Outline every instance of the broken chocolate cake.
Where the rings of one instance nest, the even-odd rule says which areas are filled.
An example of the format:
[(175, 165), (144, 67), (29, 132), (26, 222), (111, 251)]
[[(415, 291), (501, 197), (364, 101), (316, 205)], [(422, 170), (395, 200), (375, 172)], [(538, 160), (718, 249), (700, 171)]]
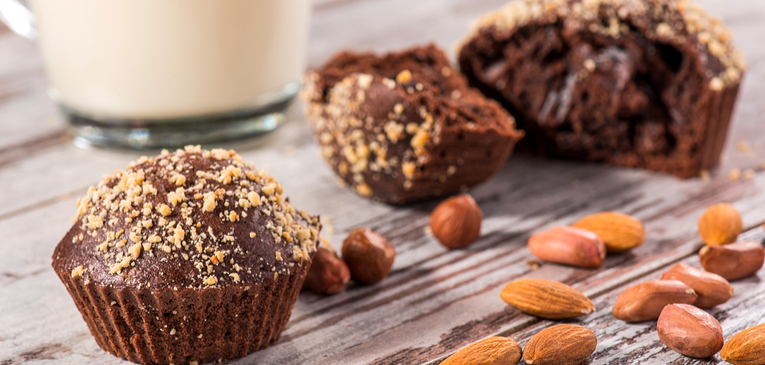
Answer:
[(469, 87), (466, 78), (451, 68), (445, 54), (435, 46), (429, 45), (383, 55), (364, 53), (342, 52), (336, 55), (323, 66), (307, 74), (304, 88), (301, 94), (307, 105), (307, 114), (321, 147), (321, 154), (342, 181), (360, 195), (384, 202), (399, 204), (455, 193), (484, 181), (502, 167), (517, 141), (524, 135), (515, 129), (514, 119), (496, 102), (485, 97), (477, 90)]
[(496, 12), (483, 16), (459, 47), (459, 65), (471, 84), (501, 103), (516, 117), (519, 127), (527, 132), (518, 149), (536, 154), (661, 171), (687, 178), (718, 164), (745, 65), (742, 54), (732, 46), (732, 35), (722, 24), (689, 1), (683, 0), (528, 0), (510, 3)]

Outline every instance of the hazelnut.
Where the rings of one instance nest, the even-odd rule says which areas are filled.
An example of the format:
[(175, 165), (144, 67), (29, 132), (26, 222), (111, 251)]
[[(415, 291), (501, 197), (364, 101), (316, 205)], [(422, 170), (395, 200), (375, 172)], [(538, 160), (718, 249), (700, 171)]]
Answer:
[(483, 215), (481, 210), (471, 196), (466, 194), (462, 194), (442, 201), (433, 211), (430, 218), (430, 227), (433, 234), (440, 243), (451, 249), (461, 248), (467, 246), (479, 237)]
[(350, 278), (350, 272), (348, 266), (331, 251), (323, 246), (319, 246), (316, 254), (313, 259), (303, 286), (316, 293), (323, 294), (334, 294), (343, 290)]
[(743, 224), (741, 215), (732, 205), (725, 203), (720, 203), (709, 207), (702, 215), (698, 222), (699, 233), (703, 241), (708, 245), (713, 246), (731, 243), (735, 241), (738, 236), (742, 231)]
[(364, 284), (374, 284), (384, 279), (389, 273), (393, 265), (395, 254), (395, 248), (384, 238), (377, 233), (369, 229), (361, 228), (357, 228), (351, 232), (344, 241), (341, 249), (343, 258), (346, 262), (350, 271), (352, 280)]

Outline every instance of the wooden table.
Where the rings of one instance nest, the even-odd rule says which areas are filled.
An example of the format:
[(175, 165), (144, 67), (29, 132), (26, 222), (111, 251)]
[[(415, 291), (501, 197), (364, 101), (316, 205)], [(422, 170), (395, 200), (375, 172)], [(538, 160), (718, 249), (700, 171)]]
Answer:
[[(391, 276), (377, 286), (352, 286), (334, 297), (301, 293), (288, 327), (276, 345), (230, 364), (384, 364), (435, 363), (465, 345), (496, 333), (517, 340), (522, 346), (536, 332), (555, 323), (523, 314), (505, 304), (498, 296), (504, 284), (521, 277), (549, 278), (575, 286), (591, 298), (598, 309), (594, 314), (566, 322), (582, 324), (595, 331), (599, 344), (588, 364), (689, 364), (721, 362), (719, 355), (707, 360), (690, 359), (673, 352), (659, 342), (653, 321), (629, 325), (612, 317), (610, 310), (619, 292), (637, 282), (654, 279), (677, 261), (699, 266), (696, 253), (701, 245), (695, 223), (705, 207), (718, 202), (731, 202), (742, 212), (749, 239), (765, 238), (761, 225), (765, 218), (765, 176), (761, 162), (765, 155), (765, 46), (765, 0), (697, 0), (732, 27), (750, 65), (742, 89), (722, 165), (711, 173), (711, 180), (693, 179), (685, 181), (650, 172), (515, 156), (497, 176), (470, 192), (483, 208), (485, 219), (481, 238), (467, 249), (446, 251), (425, 230), (434, 202), (400, 208), (373, 203), (336, 186), (334, 177), (322, 160), (298, 105), (294, 107), (286, 124), (274, 133), (246, 142), (225, 146), (239, 149), (244, 159), (267, 169), (279, 179), (296, 206), (321, 215), (326, 225), (324, 235), (337, 245), (353, 227), (371, 227), (389, 239), (399, 252)], [(133, 151), (83, 150), (73, 145), (47, 96), (40, 58), (33, 44), (0, 27), (0, 291), (0, 363), (126, 364), (98, 348), (68, 294), (50, 268), (51, 251), (70, 226), (76, 199), (84, 195), (88, 186), (141, 155)], [(343, 48), (386, 50), (432, 41), (447, 48), (466, 31), (469, 19), (500, 6), (505, 0), (316, 0), (311, 32), (310, 65), (316, 66)], [(559, 224), (569, 224), (585, 214), (612, 209), (639, 217), (648, 229), (645, 244), (628, 254), (608, 256), (602, 268), (590, 271), (546, 263), (535, 271), (526, 262), (533, 258), (524, 244), (530, 234)], [(732, 283), (736, 295), (728, 302), (709, 311), (724, 327), (726, 339), (744, 328), (764, 322), (765, 270), (758, 275)], [(733, 180), (728, 177), (732, 169), (753, 170), (753, 176)]]

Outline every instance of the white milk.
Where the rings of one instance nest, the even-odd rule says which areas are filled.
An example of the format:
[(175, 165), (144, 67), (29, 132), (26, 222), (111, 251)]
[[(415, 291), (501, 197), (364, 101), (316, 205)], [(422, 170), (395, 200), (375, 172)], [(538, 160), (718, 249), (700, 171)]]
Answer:
[(102, 118), (168, 118), (189, 117), (255, 108), (280, 100), (278, 94), (292, 90), (304, 72), (310, 11), (310, 0), (31, 0), (32, 8), (37, 18), (39, 41), (54, 99), (78, 112)]

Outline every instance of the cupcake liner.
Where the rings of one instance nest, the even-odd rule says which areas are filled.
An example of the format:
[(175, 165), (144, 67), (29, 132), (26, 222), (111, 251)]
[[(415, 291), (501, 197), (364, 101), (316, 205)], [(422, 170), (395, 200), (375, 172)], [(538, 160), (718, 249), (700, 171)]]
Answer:
[(59, 274), (99, 346), (107, 352), (137, 363), (150, 364), (180, 364), (192, 361), (207, 362), (223, 359), (237, 358), (266, 347), (277, 340), (288, 321), (294, 304), (302, 286), (309, 265), (294, 266), (292, 275), (280, 275), (274, 280), (266, 280), (258, 284), (246, 284), (217, 288), (172, 290), (164, 289), (159, 291), (126, 289), (118, 289), (100, 286), (81, 277), (73, 279), (67, 273)]
[(700, 169), (709, 169), (715, 167), (719, 162), (720, 158), (726, 139), (735, 103), (740, 87), (740, 82), (729, 86), (719, 92), (713, 92), (708, 108), (706, 110), (708, 116), (707, 127), (703, 144), (701, 150), (701, 154)]

